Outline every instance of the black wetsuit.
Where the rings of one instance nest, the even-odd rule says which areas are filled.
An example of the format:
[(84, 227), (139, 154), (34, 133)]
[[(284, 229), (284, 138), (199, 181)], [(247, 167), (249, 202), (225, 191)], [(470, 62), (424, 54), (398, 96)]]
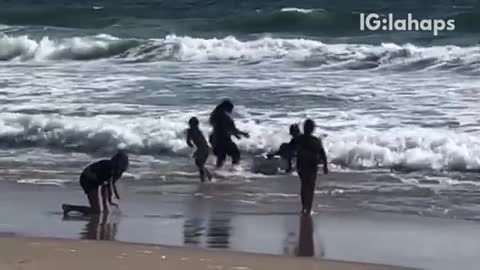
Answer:
[(318, 170), (318, 164), (322, 162), (326, 163), (326, 156), (320, 139), (311, 135), (301, 135), (296, 139), (297, 155), (297, 168), (298, 174), (301, 180), (301, 192), (302, 210), (307, 213), (311, 212)]
[(216, 110), (211, 114), (210, 122), (213, 127), (213, 132), (210, 137), (210, 142), (213, 148), (213, 152), (217, 157), (217, 166), (222, 165), (228, 154), (232, 159), (232, 163), (237, 164), (240, 160), (240, 152), (236, 144), (232, 141), (231, 137), (233, 133), (237, 130), (234, 123), (233, 119), (226, 113), (220, 110)]
[(95, 189), (97, 189), (101, 186), (109, 183), (114, 175), (114, 163), (110, 160), (100, 160), (90, 165), (84, 169), (80, 177), (80, 184), (86, 194), (90, 192)]

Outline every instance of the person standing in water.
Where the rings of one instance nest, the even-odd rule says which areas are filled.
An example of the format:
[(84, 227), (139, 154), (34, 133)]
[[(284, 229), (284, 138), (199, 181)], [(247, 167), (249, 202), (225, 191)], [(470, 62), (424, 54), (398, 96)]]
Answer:
[(277, 151), (266, 156), (270, 159), (275, 156), (279, 156), (284, 160), (288, 163), (287, 164), (286, 173), (291, 173), (292, 169), (292, 161), (296, 153), (295, 154), (296, 144), (296, 140), (301, 134), (300, 130), (297, 124), (292, 124), (290, 127), (289, 132), (292, 138), (289, 143), (282, 143)]
[(191, 117), (188, 123), (190, 128), (187, 131), (187, 137), (186, 141), (188, 146), (192, 147), (195, 145), (197, 149), (194, 154), (196, 166), (198, 167), (200, 175), (201, 182), (205, 182), (205, 176), (207, 176), (209, 181), (212, 179), (211, 175), (209, 171), (205, 166), (207, 160), (209, 155), (210, 149), (206, 140), (202, 132), (199, 128), (199, 120), (195, 117)]
[(217, 168), (221, 168), (227, 156), (232, 157), (232, 164), (235, 165), (239, 163), (240, 159), (240, 152), (236, 144), (232, 141), (231, 137), (232, 135), (239, 139), (243, 137), (249, 138), (249, 133), (238, 130), (231, 116), (234, 106), (232, 102), (227, 99), (217, 106), (211, 114), (209, 119), (214, 131), (210, 136), (210, 142), (213, 148), (213, 153), (217, 156), (217, 160), (216, 164)]
[(301, 191), (300, 191), (302, 206), (302, 213), (308, 215), (311, 213), (313, 200), (314, 200), (314, 194), (319, 163), (323, 163), (323, 170), (325, 174), (328, 174), (328, 163), (325, 151), (321, 140), (313, 135), (313, 132), (315, 128), (315, 124), (313, 120), (307, 119), (304, 124), (304, 134), (300, 135), (296, 140), (297, 158), (297, 170), (301, 183)]
[(112, 201), (113, 192), (116, 198), (120, 199), (116, 186), (116, 182), (120, 179), (123, 173), (128, 169), (129, 163), (129, 159), (127, 155), (124, 151), (120, 150), (110, 159), (106, 159), (98, 161), (86, 167), (82, 172), (80, 178), (80, 184), (82, 188), (87, 196), (89, 202), (89, 206), (84, 206), (63, 204), (62, 207), (64, 215), (68, 215), (70, 211), (76, 211), (86, 215), (94, 215), (102, 213), (100, 202), (99, 189), (102, 197), (103, 212), (108, 213), (109, 209), (108, 204), (117, 206)]

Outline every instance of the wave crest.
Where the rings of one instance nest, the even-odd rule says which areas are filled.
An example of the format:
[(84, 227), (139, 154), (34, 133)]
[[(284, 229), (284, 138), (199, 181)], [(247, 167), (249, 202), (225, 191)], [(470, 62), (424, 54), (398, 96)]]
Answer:
[(243, 41), (231, 36), (219, 39), (215, 38), (207, 39), (169, 35), (162, 39), (139, 40), (131, 39), (122, 39), (103, 34), (98, 36), (88, 37), (77, 37), (59, 40), (53, 40), (48, 37), (43, 37), (39, 42), (26, 36), (12, 36), (4, 35), (0, 37), (0, 60), (7, 61), (81, 60), (111, 59), (140, 62), (171, 61), (204, 62), (214, 61), (233, 62), (252, 62), (256, 63), (270, 61), (295, 63), (307, 67), (323, 67), (329, 69), (374, 69), (383, 68), (407, 71), (436, 68), (441, 69), (476, 71), (480, 66), (480, 47), (462, 47), (450, 45), (427, 47), (422, 47), (409, 44), (402, 45), (387, 43), (379, 45), (357, 44), (326, 44), (316, 40), (304, 39), (289, 39), (265, 37), (260, 39)]
[(52, 60), (88, 60), (112, 57), (138, 45), (138, 42), (134, 40), (124, 40), (108, 35), (101, 35), (90, 37), (77, 37), (60, 40), (52, 40), (48, 37), (43, 37), (39, 42), (27, 36), (20, 36), (14, 37), (7, 35), (0, 36), (0, 60), (7, 61)]

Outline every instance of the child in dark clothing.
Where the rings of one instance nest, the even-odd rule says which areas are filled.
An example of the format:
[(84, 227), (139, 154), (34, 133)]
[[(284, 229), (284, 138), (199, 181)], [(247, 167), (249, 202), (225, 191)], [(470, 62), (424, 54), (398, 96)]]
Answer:
[(291, 124), (289, 132), (292, 138), (290, 142), (281, 144), (279, 148), (276, 152), (269, 154), (266, 156), (270, 159), (274, 157), (275, 156), (280, 156), (283, 160), (287, 161), (287, 164), (286, 173), (291, 173), (292, 169), (292, 162), (294, 155), (295, 157), (296, 138), (301, 135), (300, 129), (299, 128), (297, 124)]
[(308, 215), (311, 213), (318, 170), (318, 165), (323, 162), (323, 170), (324, 174), (328, 174), (328, 163), (326, 154), (321, 140), (313, 135), (313, 132), (315, 128), (315, 124), (313, 120), (307, 119), (304, 124), (304, 134), (298, 137), (296, 141), (297, 161), (297, 170), (301, 183), (301, 190), (300, 192), (302, 204), (302, 213)]

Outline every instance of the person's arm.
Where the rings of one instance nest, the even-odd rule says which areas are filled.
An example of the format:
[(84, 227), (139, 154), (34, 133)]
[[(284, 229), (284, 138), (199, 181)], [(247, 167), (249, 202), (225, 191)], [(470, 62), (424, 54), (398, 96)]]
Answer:
[(113, 180), (112, 185), (113, 189), (116, 199), (120, 200), (120, 195), (119, 197), (118, 191), (116, 185), (116, 183), (118, 179), (114, 181)]
[(236, 126), (233, 120), (229, 117), (229, 119), (227, 119), (227, 127), (230, 134), (235, 136), (236, 138), (240, 139), (241, 135), (242, 136), (246, 138), (249, 138), (249, 133), (239, 130)]
[(112, 188), (112, 184), (108, 184), (106, 188), (107, 190), (107, 195), (109, 204), (112, 205), (116, 206), (116, 204), (112, 202), (114, 201), (112, 199), (113, 195)]
[(120, 200), (120, 195), (119, 197), (118, 191), (116, 186), (116, 182), (121, 178), (124, 172), (123, 169), (121, 169), (117, 168), (112, 171), (112, 175), (111, 180), (109, 183), (110, 189), (111, 194), (113, 188), (113, 192), (115, 195), (116, 199)]
[(192, 148), (193, 146), (191, 132), (190, 128), (189, 130), (188, 128), (187, 133), (186, 142), (189, 147)]

